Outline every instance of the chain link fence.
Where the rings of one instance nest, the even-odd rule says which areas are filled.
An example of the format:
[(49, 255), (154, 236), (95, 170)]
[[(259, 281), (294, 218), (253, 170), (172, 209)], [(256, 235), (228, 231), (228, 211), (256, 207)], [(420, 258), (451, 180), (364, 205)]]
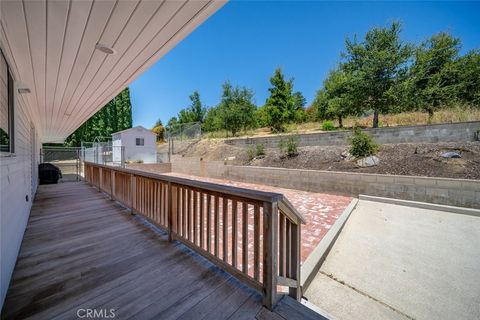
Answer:
[(110, 140), (106, 142), (82, 142), (81, 155), (81, 160), (95, 163), (99, 164), (116, 166), (125, 167), (125, 147), (121, 146), (113, 146)]
[(69, 147), (42, 147), (40, 154), (40, 163), (49, 163), (54, 165), (60, 169), (63, 177), (59, 180), (60, 182), (75, 181), (81, 181), (82, 172), (81, 148)]
[[(201, 123), (199, 122), (192, 122), (194, 123), (178, 124), (174, 125), (167, 129), (166, 134), (166, 139), (169, 144), (168, 153), (167, 155), (179, 154), (185, 151), (192, 145), (198, 142), (201, 138), (202, 134)], [(165, 159), (166, 157), (163, 155), (157, 156), (157, 158)]]

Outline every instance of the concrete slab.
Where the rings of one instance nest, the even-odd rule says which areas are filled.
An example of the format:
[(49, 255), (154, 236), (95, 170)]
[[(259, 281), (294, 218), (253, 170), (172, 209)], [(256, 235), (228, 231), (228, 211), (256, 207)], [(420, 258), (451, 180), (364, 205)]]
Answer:
[(331, 315), (331, 319), (354, 320), (362, 319), (377, 320), (391, 319), (400, 320), (407, 320), (409, 318), (393, 310), (382, 304), (371, 299), (367, 296), (360, 294), (352, 289), (334, 280), (323, 274), (319, 274), (311, 285), (308, 290), (308, 301), (316, 305), (317, 301), (321, 301), (321, 309)]
[[(478, 319), (480, 312), (480, 218), (474, 216), (361, 200), (352, 214), (313, 282), (305, 294), (310, 301), (339, 319), (370, 319), (380, 315), (382, 319), (398, 319), (399, 315), (403, 317), (417, 319)], [(378, 304), (385, 306), (393, 312), (383, 313), (383, 308), (379, 309)]]

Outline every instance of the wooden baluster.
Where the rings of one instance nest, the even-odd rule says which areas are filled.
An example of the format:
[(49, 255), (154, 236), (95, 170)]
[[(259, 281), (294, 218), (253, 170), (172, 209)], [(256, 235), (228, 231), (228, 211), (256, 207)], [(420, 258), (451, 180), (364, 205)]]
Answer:
[(279, 218), (279, 235), (280, 239), (279, 240), (279, 275), (281, 276), (285, 276), (285, 217), (282, 213)]
[(116, 173), (115, 170), (112, 170), (111, 173), (111, 185), (110, 187), (111, 191), (110, 192), (112, 202), (114, 199), (115, 201), (115, 177)]
[(146, 199), (146, 203), (147, 217), (152, 218), (152, 213), (151, 215), (152, 209), (152, 190), (151, 181), (150, 179), (146, 179), (146, 193), (147, 195)]
[(211, 252), (211, 196), (209, 193), (207, 196), (207, 238), (207, 250), (210, 254)]
[(149, 201), (148, 203), (149, 198), (148, 181), (148, 179), (144, 178), (143, 179), (143, 199), (144, 213), (148, 218), (148, 211)]
[(219, 198), (216, 194), (214, 200), (214, 253), (216, 257), (219, 257), (220, 252), (219, 247), (220, 226), (219, 221)]
[(156, 206), (156, 185), (155, 180), (151, 179), (150, 180), (150, 184), (151, 192), (150, 190), (151, 196), (151, 202), (150, 207), (151, 217), (152, 221), (156, 221), (156, 210), (155, 212)]
[(167, 195), (166, 197), (167, 186), (165, 183), (161, 183), (161, 210), (162, 208), (161, 217), (161, 223), (163, 226), (167, 226), (168, 225), (167, 220)]
[(172, 206), (173, 200), (173, 194), (171, 182), (168, 182), (167, 188), (167, 192), (168, 198), (167, 205), (168, 211), (167, 209), (168, 217), (168, 224), (167, 228), (168, 232), (168, 240), (171, 241), (173, 240), (172, 228), (173, 222), (173, 204)]
[(179, 185), (177, 188), (177, 201), (176, 220), (176, 233), (179, 234), (181, 233), (181, 222), (182, 210), (181, 212), (182, 206), (182, 198), (183, 190)]
[(151, 193), (152, 199), (151, 208), (152, 220), (156, 222), (157, 220), (156, 212), (157, 202), (156, 198), (157, 190), (157, 184), (155, 180), (151, 180), (151, 189), (152, 187)]
[(191, 241), (192, 219), (192, 209), (191, 205), (192, 195), (192, 190), (188, 189), (187, 198), (187, 239)]
[(291, 272), (291, 278), (296, 279), (297, 287), (295, 288), (289, 287), (289, 295), (296, 300), (300, 301), (302, 296), (301, 287), (301, 280), (300, 276), (301, 274), (300, 270), (301, 254), (301, 221), (297, 221), (297, 223), (292, 225), (292, 233), (291, 231), (292, 236), (291, 243), (292, 241), (291, 254), (291, 263), (292, 267)]
[(222, 198), (223, 210), (222, 212), (223, 216), (223, 243), (222, 241), (223, 247), (223, 259), (226, 263), (228, 260), (228, 201), (229, 200), (224, 197)]
[(245, 201), (242, 204), (242, 210), (243, 208), (242, 215), (242, 270), (247, 276), (248, 274), (248, 205)]
[(144, 180), (142, 177), (138, 177), (137, 184), (138, 182), (137, 191), (138, 189), (138, 194), (137, 201), (139, 202), (137, 208), (136, 208), (138, 212), (143, 213), (144, 213)]
[(166, 204), (165, 197), (165, 185), (164, 183), (160, 183), (160, 225), (165, 226), (168, 224), (165, 221), (165, 211), (166, 213), (165, 206), (165, 202)]
[(141, 203), (140, 210), (140, 212), (144, 214), (145, 216), (146, 210), (146, 182), (147, 182), (145, 178), (140, 178), (141, 182), (140, 194), (139, 198)]
[(278, 217), (278, 210), (276, 201), (272, 203), (264, 202), (263, 207), (263, 214), (264, 218), (263, 227), (263, 233), (264, 237), (263, 242), (263, 305), (269, 309), (272, 310), (276, 302), (277, 276), (277, 257)]
[(237, 265), (238, 241), (238, 228), (237, 230), (238, 224), (238, 214), (237, 216), (238, 209), (238, 205), (236, 200), (232, 200), (232, 264), (236, 269)]
[(182, 210), (182, 236), (185, 238), (187, 238), (187, 232), (188, 210), (188, 202), (187, 197), (188, 189), (184, 188), (183, 190), (182, 199), (183, 197)]
[(98, 190), (100, 193), (102, 189), (102, 179), (103, 181), (102, 176), (103, 172), (101, 167), (97, 170), (99, 170), (98, 179), (99, 177)]
[(259, 281), (260, 269), (260, 209), (258, 205), (255, 205), (254, 208), (254, 279), (258, 281)]
[(191, 241), (195, 244), (197, 244), (198, 239), (197, 236), (198, 216), (198, 198), (197, 200), (198, 195), (197, 191), (194, 190), (193, 193), (193, 241)]
[(201, 249), (205, 248), (204, 241), (204, 232), (205, 234), (204, 225), (205, 216), (204, 213), (204, 204), (205, 206), (204, 199), (204, 195), (201, 191), (199, 194), (199, 200), (200, 212), (199, 216), (200, 222), (200, 226), (199, 231), (200, 241), (199, 245)]
[(130, 189), (130, 206), (131, 214), (135, 214), (136, 203), (137, 199), (136, 194), (137, 193), (136, 186), (136, 176), (132, 174), (129, 175), (131, 184)]
[(155, 181), (153, 181), (153, 195), (154, 193), (153, 200), (153, 216), (155, 223), (159, 225), (159, 206), (158, 195), (159, 185), (160, 184)]
[(285, 242), (286, 250), (286, 259), (285, 273), (286, 277), (290, 278), (291, 276), (291, 263), (290, 259), (291, 245), (291, 224), (289, 219), (286, 219), (286, 225), (285, 223), (286, 228), (285, 232), (286, 234), (286, 244)]
[(157, 187), (158, 205), (158, 222), (160, 226), (163, 226), (163, 222), (162, 218), (163, 216), (163, 199), (162, 201), (163, 193), (163, 183), (159, 182), (158, 183)]

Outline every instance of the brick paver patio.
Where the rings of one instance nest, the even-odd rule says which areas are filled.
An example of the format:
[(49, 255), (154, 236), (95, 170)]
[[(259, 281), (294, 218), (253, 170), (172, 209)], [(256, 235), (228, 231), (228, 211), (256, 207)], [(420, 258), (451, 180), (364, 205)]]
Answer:
[(239, 182), (236, 181), (195, 176), (177, 173), (167, 173), (170, 175), (197, 180), (239, 187), (257, 190), (281, 193), (285, 195), (293, 205), (305, 218), (307, 222), (302, 227), (302, 244), (301, 257), (303, 263), (309, 255), (328, 231), (339, 216), (348, 205), (352, 199), (351, 197), (309, 192), (275, 187), (263, 185)]

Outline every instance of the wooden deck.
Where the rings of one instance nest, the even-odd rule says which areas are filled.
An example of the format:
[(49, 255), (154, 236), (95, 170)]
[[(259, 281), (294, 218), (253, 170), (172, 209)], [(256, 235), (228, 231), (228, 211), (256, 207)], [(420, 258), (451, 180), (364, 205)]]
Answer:
[(165, 234), (137, 216), (132, 216), (127, 210), (86, 184), (73, 182), (39, 187), (5, 303), (2, 310), (2, 319), (76, 319), (93, 309), (105, 318), (131, 319), (325, 319), (291, 298), (283, 297), (272, 313), (261, 306), (261, 294), (245, 286), (232, 276), (216, 267), (180, 243), (167, 241)]

